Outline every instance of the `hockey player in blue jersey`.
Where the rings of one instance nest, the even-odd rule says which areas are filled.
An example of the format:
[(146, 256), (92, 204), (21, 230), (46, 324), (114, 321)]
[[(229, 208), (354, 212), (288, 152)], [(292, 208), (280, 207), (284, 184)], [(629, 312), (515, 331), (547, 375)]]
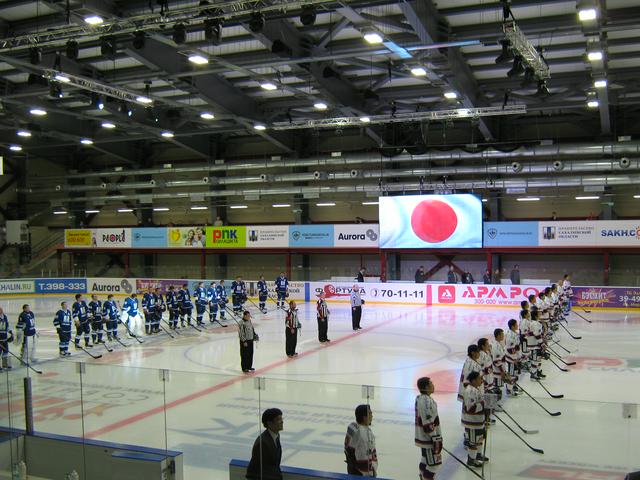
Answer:
[(118, 338), (118, 310), (116, 304), (114, 300), (114, 296), (110, 294), (107, 299), (103, 304), (103, 315), (105, 319), (106, 323), (107, 336), (109, 341), (113, 340)]
[(180, 305), (180, 318), (181, 326), (184, 327), (185, 325), (185, 316), (186, 316), (188, 325), (191, 325), (193, 306), (191, 299), (191, 295), (187, 284), (184, 283), (178, 293), (178, 301)]
[(226, 288), (224, 284), (224, 279), (221, 279), (219, 283), (216, 287), (216, 291), (218, 302), (218, 306), (220, 313), (220, 319), (222, 322), (225, 318), (226, 306), (228, 302), (227, 294), (226, 292)]
[(288, 280), (282, 271), (275, 281), (275, 289), (277, 296), (277, 307), (284, 309), (285, 301), (288, 296), (288, 284), (289, 284)]
[(233, 310), (234, 314), (239, 316), (242, 312), (243, 308), (243, 305), (247, 298), (246, 292), (246, 288), (245, 284), (240, 276), (237, 276), (235, 280), (233, 281), (231, 286), (232, 298)]
[(178, 328), (179, 306), (174, 286), (170, 285), (167, 292), (166, 297), (166, 302), (167, 308), (169, 312), (169, 324), (170, 328), (174, 330)]
[(72, 333), (72, 324), (73, 326), (71, 310), (69, 310), (66, 302), (61, 302), (61, 309), (56, 314), (53, 323), (59, 338), (59, 355), (63, 358), (72, 354), (68, 351)]
[(155, 298), (153, 293), (153, 289), (149, 287), (147, 292), (143, 293), (142, 303), (142, 307), (144, 315), (145, 321), (145, 332), (148, 336), (153, 333), (153, 324), (155, 313)]
[(208, 308), (209, 319), (210, 323), (214, 323), (216, 320), (218, 309), (218, 301), (215, 282), (211, 282), (209, 287), (206, 290), (206, 294), (209, 310)]
[(197, 325), (203, 325), (203, 318), (208, 303), (207, 296), (207, 292), (204, 286), (204, 282), (199, 282), (194, 292), (194, 297), (196, 308), (196, 317)]
[(90, 328), (89, 309), (87, 304), (82, 295), (83, 294), (75, 294), (75, 301), (72, 307), (72, 317), (76, 326), (75, 347), (80, 349), (80, 339), (84, 335), (85, 347), (90, 348), (93, 346), (89, 343), (90, 335)]
[(11, 360), (9, 353), (9, 343), (12, 342), (14, 338), (10, 323), (2, 308), (0, 308), (0, 354), (2, 359), (2, 363), (0, 367), (0, 372), (4, 369), (12, 369)]
[(136, 293), (132, 293), (129, 297), (126, 298), (122, 309), (123, 314), (121, 320), (126, 326), (129, 333), (132, 337), (137, 337), (137, 321), (140, 314), (139, 311), (139, 305)]
[(268, 291), (267, 284), (265, 280), (263, 275), (260, 275), (259, 281), (257, 283), (257, 288), (258, 292), (259, 302), (258, 306), (262, 313), (267, 313), (266, 306), (266, 301), (268, 297)]
[(93, 344), (100, 343), (104, 343), (103, 338), (103, 310), (102, 303), (95, 294), (91, 296), (92, 300), (88, 305), (91, 318), (91, 327), (92, 331), (91, 335)]
[(22, 306), (22, 311), (19, 316), (16, 328), (18, 335), (18, 343), (22, 344), (21, 349), (20, 360), (25, 363), (29, 360), (32, 364), (36, 361), (35, 357), (36, 349), (36, 339), (38, 335), (36, 330), (35, 315), (30, 309), (30, 305), (26, 304)]
[(160, 333), (160, 325), (162, 320), (163, 312), (166, 311), (166, 307), (161, 290), (161, 289), (156, 287), (154, 290), (155, 309), (153, 317), (152, 326), (152, 331), (156, 333)]

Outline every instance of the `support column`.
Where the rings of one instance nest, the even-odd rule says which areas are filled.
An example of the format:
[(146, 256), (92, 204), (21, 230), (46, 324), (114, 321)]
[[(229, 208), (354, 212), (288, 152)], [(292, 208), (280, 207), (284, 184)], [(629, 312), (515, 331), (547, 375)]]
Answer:
[(603, 256), (603, 285), (608, 286), (610, 281), (610, 256), (609, 251), (604, 251)]
[(130, 272), (129, 253), (125, 252), (123, 255), (124, 270), (124, 274), (125, 278), (130, 276)]
[(292, 256), (291, 252), (286, 253), (286, 257), (285, 274), (287, 278), (291, 278), (291, 256)]
[(401, 280), (402, 275), (401, 264), (401, 255), (400, 253), (396, 253), (394, 254), (395, 258), (395, 271), (394, 280)]
[(487, 252), (486, 257), (486, 261), (487, 265), (486, 267), (489, 271), (490, 275), (492, 275), (493, 271), (493, 261), (492, 263), (493, 258), (491, 253), (489, 252)]
[(380, 250), (380, 281), (384, 283), (385, 282), (387, 281), (387, 260), (386, 253), (382, 250)]

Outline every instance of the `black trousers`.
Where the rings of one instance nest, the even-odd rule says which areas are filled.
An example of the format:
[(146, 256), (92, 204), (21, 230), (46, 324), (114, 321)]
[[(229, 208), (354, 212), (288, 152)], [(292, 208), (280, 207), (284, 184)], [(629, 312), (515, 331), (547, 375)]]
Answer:
[(295, 329), (293, 334), (289, 328), (285, 328), (286, 348), (286, 355), (291, 356), (295, 354), (296, 347), (297, 343), (297, 329)]
[(357, 307), (352, 307), (351, 314), (352, 312), (352, 328), (355, 330), (359, 328), (360, 328), (360, 323), (362, 312), (362, 307), (360, 306), (355, 306)]
[(324, 342), (328, 340), (327, 338), (328, 326), (328, 320), (326, 319), (322, 320), (319, 318), (317, 319), (318, 327), (318, 338), (320, 342)]
[[(253, 360), (253, 353), (254, 349), (253, 340), (245, 342), (240, 341), (241, 367), (243, 371), (247, 371), (252, 368)], [(247, 346), (243, 346), (246, 342)]]

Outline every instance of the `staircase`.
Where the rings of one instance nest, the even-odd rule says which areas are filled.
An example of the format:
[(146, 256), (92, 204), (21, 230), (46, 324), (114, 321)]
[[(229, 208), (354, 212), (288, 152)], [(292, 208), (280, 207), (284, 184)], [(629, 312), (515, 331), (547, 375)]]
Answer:
[(27, 274), (33, 271), (43, 263), (52, 257), (60, 249), (64, 248), (64, 231), (53, 231), (41, 241), (33, 245), (32, 246), (32, 255), (31, 260), (28, 264), (21, 266), (22, 274)]

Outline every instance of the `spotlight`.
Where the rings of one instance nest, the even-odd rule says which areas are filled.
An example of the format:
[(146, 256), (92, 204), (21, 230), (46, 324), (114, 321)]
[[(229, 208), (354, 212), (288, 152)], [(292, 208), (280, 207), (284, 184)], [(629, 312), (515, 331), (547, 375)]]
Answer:
[(102, 128), (109, 129), (115, 129), (116, 127), (116, 125), (110, 122), (106, 121), (105, 121), (101, 123)]
[(66, 44), (66, 56), (71, 60), (77, 60), (79, 55), (79, 46), (77, 41), (73, 40), (69, 40)]
[(427, 74), (427, 72), (425, 68), (421, 67), (414, 67), (412, 68), (411, 69), (411, 73), (415, 76), (426, 76)]
[(535, 72), (532, 68), (528, 67), (525, 70), (524, 77), (521, 83), (521, 87), (526, 87), (532, 83), (535, 79)]
[(495, 64), (505, 64), (511, 62), (514, 58), (513, 52), (511, 50), (511, 43), (508, 39), (504, 39), (500, 41), (502, 47), (502, 51), (495, 60)]
[(213, 19), (206, 19), (204, 22), (204, 33), (206, 39), (212, 41), (217, 44), (220, 43), (222, 35), (222, 20), (215, 18)]
[(114, 56), (117, 51), (117, 43), (115, 37), (111, 35), (107, 35), (109, 36), (104, 36), (100, 38), (101, 54), (107, 56)]
[(301, 23), (305, 26), (309, 26), (314, 24), (316, 20), (316, 8), (312, 5), (302, 6), (302, 11), (300, 17)]
[(209, 63), (209, 59), (204, 56), (199, 54), (193, 54), (188, 57), (189, 62), (190, 62), (196, 65), (204, 65)]
[(518, 56), (514, 57), (514, 62), (512, 68), (507, 72), (507, 76), (510, 78), (512, 77), (521, 75), (525, 70), (522, 60), (522, 57)]
[(38, 65), (41, 62), (42, 58), (42, 49), (39, 47), (34, 46), (29, 49), (29, 57), (30, 63), (34, 65)]
[(546, 80), (540, 80), (538, 81), (537, 90), (534, 96), (539, 97), (551, 95), (547, 85)]
[(608, 83), (606, 79), (602, 79), (594, 81), (594, 87), (597, 88), (604, 88), (606, 87)]
[(328, 107), (326, 103), (322, 102), (317, 102), (315, 103), (314, 104), (314, 108), (317, 110), (322, 111), (327, 110)]
[(293, 52), (291, 48), (285, 43), (279, 39), (276, 39), (272, 44), (271, 51), (275, 54), (282, 56), (292, 56)]
[(580, 21), (584, 22), (594, 20), (597, 18), (597, 10), (594, 8), (584, 8), (579, 10), (578, 14), (579, 18)]
[(139, 50), (140, 49), (144, 48), (145, 44), (146, 37), (144, 31), (134, 31), (134, 39), (132, 43), (134, 48)]
[(162, 131), (161, 134), (162, 137), (167, 138), (173, 138), (175, 136), (173, 132), (169, 131)]
[(260, 84), (260, 87), (265, 90), (270, 91), (277, 90), (278, 87), (274, 84), (271, 82), (265, 81)]
[(181, 44), (185, 43), (186, 39), (186, 28), (184, 24), (182, 23), (176, 23), (174, 26), (172, 36), (173, 41), (177, 44)]
[(92, 16), (85, 17), (84, 20), (87, 24), (92, 25), (99, 25), (103, 23), (103, 18), (97, 15), (90, 15)]
[(19, 130), (17, 133), (17, 135), (24, 138), (28, 138), (32, 136), (32, 134), (30, 131), (24, 130)]
[(22, 151), (22, 147), (18, 145), (12, 145), (8, 148), (12, 151), (16, 151), (17, 152)]
[(589, 61), (598, 61), (603, 59), (603, 55), (602, 51), (596, 50), (598, 51), (591, 51), (587, 53), (587, 57)]
[(103, 110), (104, 108), (104, 103), (100, 95), (96, 93), (92, 93), (91, 96), (91, 105), (99, 110)]
[(213, 120), (215, 117), (213, 113), (207, 112), (202, 112), (200, 115), (201, 118), (205, 120)]
[(35, 107), (30, 109), (30, 114), (34, 115), (35, 116), (43, 116), (47, 115), (47, 111), (43, 109), (38, 107)]
[(249, 22), (249, 28), (253, 33), (257, 33), (261, 32), (264, 27), (265, 21), (264, 15), (260, 12), (255, 12), (251, 14)]
[(88, 138), (84, 138), (80, 140), (80, 143), (84, 145), (92, 145), (94, 143), (93, 140), (92, 140)]
[(368, 32), (363, 35), (365, 40), (370, 44), (379, 44), (383, 42), (383, 39), (381, 35), (376, 32)]
[(587, 106), (590, 108), (594, 109), (599, 107), (599, 102), (596, 98), (596, 100), (590, 100), (587, 102)]
[(255, 130), (262, 131), (266, 130), (266, 126), (261, 124), (255, 124), (254, 127)]

